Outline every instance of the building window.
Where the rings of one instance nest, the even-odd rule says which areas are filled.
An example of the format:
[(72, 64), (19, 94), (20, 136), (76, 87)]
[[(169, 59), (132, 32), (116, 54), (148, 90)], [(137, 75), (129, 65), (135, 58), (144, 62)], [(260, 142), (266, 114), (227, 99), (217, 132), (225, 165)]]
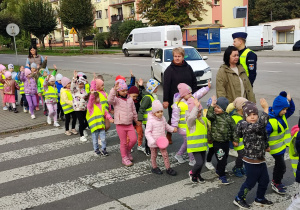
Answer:
[(102, 19), (102, 10), (98, 10), (100, 11), (96, 11), (96, 18), (98, 19)]
[(98, 30), (99, 28), (99, 33), (102, 33), (103, 31), (103, 27), (99, 27)]
[(277, 43), (288, 43), (293, 44), (294, 42), (294, 31), (278, 31), (277, 34)]
[(213, 21), (216, 23), (214, 24), (219, 24), (221, 22), (218, 20)]
[(109, 32), (109, 26), (105, 27), (107, 28), (107, 32)]
[(122, 8), (118, 8), (118, 15), (123, 15), (122, 10)]
[(101, 0), (95, 0), (95, 2), (101, 2)]
[(220, 0), (214, 0), (214, 5), (220, 5)]
[(105, 9), (105, 17), (107, 20), (108, 16), (108, 9)]
[(63, 35), (68, 36), (69, 34), (69, 30), (65, 30), (64, 32), (65, 34)]

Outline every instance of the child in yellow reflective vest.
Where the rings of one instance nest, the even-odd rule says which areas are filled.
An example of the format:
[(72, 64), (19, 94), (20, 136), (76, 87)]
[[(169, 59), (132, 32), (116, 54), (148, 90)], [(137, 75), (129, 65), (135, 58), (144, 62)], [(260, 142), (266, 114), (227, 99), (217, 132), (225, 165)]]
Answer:
[[(0, 83), (0, 96), (2, 100), (3, 110), (7, 110), (8, 108), (6, 107), (6, 103), (4, 101), (4, 87), (2, 83)], [(1, 79), (5, 79), (4, 72), (5, 74), (6, 68), (4, 65), (0, 64), (0, 74), (2, 73), (1, 77), (3, 78)]]

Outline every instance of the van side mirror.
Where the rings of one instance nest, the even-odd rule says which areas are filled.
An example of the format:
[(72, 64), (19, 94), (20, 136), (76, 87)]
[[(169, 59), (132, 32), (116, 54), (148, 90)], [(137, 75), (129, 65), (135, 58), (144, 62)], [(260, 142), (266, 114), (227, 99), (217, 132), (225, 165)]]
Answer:
[(159, 58), (155, 58), (155, 62), (161, 62), (161, 59)]
[(207, 60), (209, 58), (207, 56), (203, 56), (202, 58), (203, 60)]

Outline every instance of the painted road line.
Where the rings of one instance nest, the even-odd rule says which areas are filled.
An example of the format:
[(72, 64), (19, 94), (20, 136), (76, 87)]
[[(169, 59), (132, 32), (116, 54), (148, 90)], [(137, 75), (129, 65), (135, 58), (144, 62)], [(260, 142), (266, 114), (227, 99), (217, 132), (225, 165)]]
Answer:
[(279, 64), (283, 62), (265, 62), (263, 63), (270, 64)]
[(266, 72), (273, 73), (281, 73), (283, 71), (268, 71)]
[(113, 64), (119, 65), (123, 65), (128, 66), (126, 65), (133, 66), (139, 66), (146, 67), (144, 66), (149, 67), (149, 65), (145, 65), (135, 64), (129, 64), (119, 63), (115, 63)]

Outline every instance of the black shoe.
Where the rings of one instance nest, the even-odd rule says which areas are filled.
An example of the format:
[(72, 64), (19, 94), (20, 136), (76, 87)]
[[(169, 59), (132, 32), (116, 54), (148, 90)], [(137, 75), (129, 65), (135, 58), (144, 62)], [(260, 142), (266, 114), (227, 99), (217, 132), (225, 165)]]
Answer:
[(254, 203), (256, 204), (254, 205), (263, 206), (272, 206), (273, 204), (274, 203), (266, 199), (259, 200), (261, 199), (256, 198)]
[(243, 209), (250, 209), (250, 205), (248, 205), (245, 199), (238, 199), (237, 196), (233, 202), (234, 204)]
[(198, 183), (198, 179), (196, 175), (195, 177), (192, 173), (192, 170), (190, 170), (188, 174), (189, 174), (189, 176), (190, 180), (194, 183)]
[(8, 107), (9, 112), (13, 111), (13, 110), (11, 106)]
[(48, 112), (46, 111), (44, 111), (44, 115), (47, 116), (48, 116)]
[(146, 146), (145, 151), (146, 156), (150, 156), (151, 154), (150, 148), (148, 146), (147, 148)]
[(198, 182), (202, 184), (205, 183), (205, 181), (201, 176), (199, 173), (197, 176), (197, 179), (200, 181)]
[(176, 176), (177, 174), (178, 173), (171, 168), (170, 168), (166, 170), (166, 173), (172, 176)]
[(109, 155), (107, 151), (106, 152), (106, 148), (101, 150), (102, 155), (107, 156)]
[(153, 173), (160, 175), (164, 174), (163, 173), (157, 166), (156, 168), (152, 168), (151, 171)]
[(15, 107), (13, 110), (14, 113), (18, 113), (18, 111)]
[(99, 151), (101, 150), (95, 150), (96, 155), (101, 156), (103, 154)]

